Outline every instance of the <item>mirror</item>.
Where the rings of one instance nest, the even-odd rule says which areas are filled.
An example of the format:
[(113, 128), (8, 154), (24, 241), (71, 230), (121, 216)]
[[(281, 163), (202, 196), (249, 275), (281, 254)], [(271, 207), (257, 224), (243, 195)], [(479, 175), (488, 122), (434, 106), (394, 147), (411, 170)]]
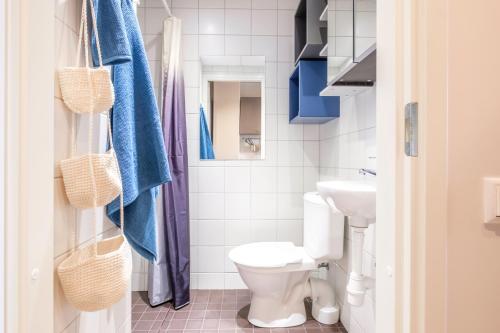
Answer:
[(327, 78), (328, 82), (335, 80), (344, 71), (357, 62), (360, 57), (365, 53), (373, 49), (376, 42), (376, 0), (353, 0), (343, 1), (329, 0), (328, 5), (328, 50), (327, 54), (328, 68), (328, 74)]
[(327, 60), (328, 64), (327, 77), (328, 82), (332, 81), (338, 74), (352, 62), (353, 52), (353, 8), (352, 1), (344, 1), (338, 2), (335, 0), (328, 0), (328, 56)]
[(358, 62), (357, 59), (374, 46), (376, 42), (376, 0), (354, 0), (354, 62)]
[(203, 66), (200, 119), (200, 160), (255, 160), (264, 158), (265, 108), (264, 95), (265, 90), (264, 83), (265, 72), (264, 61), (261, 67), (258, 59), (227, 59), (235, 57), (215, 57), (224, 59), (202, 59)]

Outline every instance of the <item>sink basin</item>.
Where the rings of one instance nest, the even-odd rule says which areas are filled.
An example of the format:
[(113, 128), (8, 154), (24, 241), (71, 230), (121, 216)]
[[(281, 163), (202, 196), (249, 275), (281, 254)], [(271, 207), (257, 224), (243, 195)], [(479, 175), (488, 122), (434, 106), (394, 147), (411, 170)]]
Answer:
[(376, 186), (367, 182), (355, 181), (325, 181), (317, 183), (317, 190), (325, 201), (334, 206), (345, 215), (349, 217), (350, 225), (356, 227), (366, 227), (371, 223), (375, 223), (376, 213)]

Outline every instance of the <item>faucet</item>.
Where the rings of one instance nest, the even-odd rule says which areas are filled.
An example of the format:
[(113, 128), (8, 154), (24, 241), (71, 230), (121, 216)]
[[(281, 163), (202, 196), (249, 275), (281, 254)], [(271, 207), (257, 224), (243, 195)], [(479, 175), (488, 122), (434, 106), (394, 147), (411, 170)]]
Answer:
[(358, 172), (361, 175), (365, 175), (370, 174), (368, 175), (376, 176), (376, 171), (374, 170), (362, 168), (363, 169), (359, 169)]

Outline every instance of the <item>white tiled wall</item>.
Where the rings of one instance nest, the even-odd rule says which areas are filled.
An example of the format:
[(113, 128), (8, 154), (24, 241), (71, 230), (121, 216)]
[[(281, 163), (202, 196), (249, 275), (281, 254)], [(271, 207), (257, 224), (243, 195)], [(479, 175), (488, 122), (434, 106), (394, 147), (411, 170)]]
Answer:
[[(70, 156), (70, 136), (71, 114), (62, 101), (56, 77), (55, 98), (55, 147), (55, 177), (54, 181), (55, 191), (55, 231), (54, 258), (55, 268), (66, 257), (74, 244), (80, 244), (88, 243), (92, 237), (93, 229), (91, 224), (93, 212), (77, 210), (72, 207), (67, 200), (59, 167), (57, 162)], [(130, 298), (130, 293), (121, 301), (110, 309), (92, 313), (86, 313), (80, 312), (67, 303), (62, 291), (56, 274), (54, 273), (55, 278), (54, 295), (54, 333), (122, 333), (130, 332), (131, 319)], [(74, 66), (77, 42), (81, 0), (55, 0), (56, 7), (55, 26), (56, 45), (54, 70), (66, 66)], [(78, 124), (77, 149), (84, 153), (87, 149), (86, 130), (88, 123), (85, 118), (77, 118)], [(97, 224), (98, 237), (108, 237), (116, 233), (116, 228), (110, 223), (106, 221)], [(96, 120), (97, 128), (95, 134), (95, 148), (105, 142), (105, 129), (103, 119)], [(99, 213), (102, 222), (102, 209)]]
[[(191, 222), (191, 264), (193, 288), (237, 288), (244, 287), (234, 267), (227, 258), (228, 251), (234, 246), (253, 241), (293, 241), (298, 245), (302, 244), (303, 193), (313, 189), (319, 176), (319, 125), (288, 125), (288, 79), (293, 67), (293, 16), (298, 0), (174, 0), (172, 6), (173, 14), (183, 19), (183, 30), (184, 72), (186, 80), (187, 116), (189, 128), (198, 128), (199, 83), (199, 55), (262, 55), (266, 57), (266, 159), (257, 161), (199, 161), (197, 131), (188, 131), (189, 167)], [(160, 1), (146, 0), (142, 3), (139, 13), (150, 62), (155, 65), (161, 41), (158, 28), (166, 15)], [(146, 274), (145, 265), (136, 265), (134, 287), (145, 288)]]
[[(341, 102), (340, 117), (320, 126), (320, 180), (327, 180), (339, 177), (350, 179), (358, 179), (372, 176), (360, 176), (357, 171), (361, 168), (376, 169), (376, 157), (375, 98), (376, 88), (372, 88), (364, 92)], [(350, 333), (375, 333), (375, 295), (374, 290), (369, 290), (362, 307), (352, 307), (346, 303), (345, 291), (350, 269), (350, 238), (349, 229), (346, 224), (345, 232), (344, 255), (342, 259), (330, 264), (329, 279), (334, 286), (342, 307), (341, 320)], [(375, 278), (375, 228), (372, 224), (365, 233), (365, 240), (363, 264), (364, 275)]]

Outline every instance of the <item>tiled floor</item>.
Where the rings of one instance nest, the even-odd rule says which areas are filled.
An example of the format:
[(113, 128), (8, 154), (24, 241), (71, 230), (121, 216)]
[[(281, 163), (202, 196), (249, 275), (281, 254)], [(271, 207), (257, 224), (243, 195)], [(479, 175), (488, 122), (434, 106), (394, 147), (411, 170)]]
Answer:
[(132, 333), (139, 333), (151, 332), (158, 333), (179, 333), (183, 332), (199, 333), (203, 332), (212, 333), (263, 332), (318, 332), (335, 332), (340, 333), (347, 332), (340, 322), (335, 325), (328, 326), (319, 324), (310, 315), (310, 305), (306, 303), (308, 311), (308, 320), (304, 325), (286, 329), (267, 329), (255, 327), (247, 321), (250, 298), (249, 290), (193, 290), (191, 295), (192, 303), (176, 312), (169, 303), (151, 309), (147, 302), (147, 296), (145, 292), (134, 292), (132, 296)]

